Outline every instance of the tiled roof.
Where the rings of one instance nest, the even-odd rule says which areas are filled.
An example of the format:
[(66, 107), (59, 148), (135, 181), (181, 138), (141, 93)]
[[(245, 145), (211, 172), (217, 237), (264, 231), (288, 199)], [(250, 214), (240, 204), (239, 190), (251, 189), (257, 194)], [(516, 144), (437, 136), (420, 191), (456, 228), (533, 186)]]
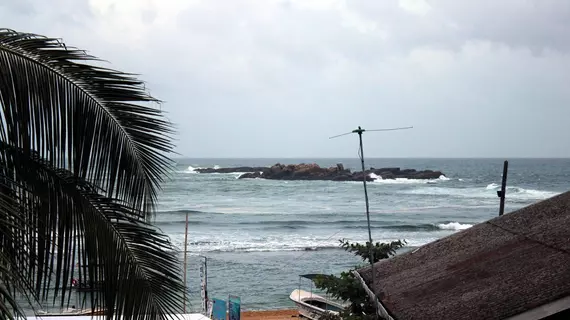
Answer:
[[(398, 320), (417, 319), (454, 319), (503, 319), (570, 295), (570, 191), (549, 199), (493, 219), (423, 246), (417, 249), (375, 264), (376, 276), (375, 292), (381, 302), (393, 318)], [(370, 288), (371, 276), (370, 267), (357, 270)]]

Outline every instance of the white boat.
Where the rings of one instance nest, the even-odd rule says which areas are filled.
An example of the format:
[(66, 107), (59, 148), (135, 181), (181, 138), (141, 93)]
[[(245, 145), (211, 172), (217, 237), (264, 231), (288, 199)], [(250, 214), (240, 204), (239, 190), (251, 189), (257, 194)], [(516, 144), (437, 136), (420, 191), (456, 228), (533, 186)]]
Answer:
[[(312, 292), (312, 285), (311, 287), (311, 291), (307, 291), (300, 288), (292, 291), (289, 298), (296, 304), (299, 313), (302, 317), (313, 320), (319, 320), (321, 316), (327, 313), (339, 314), (346, 306), (342, 305)], [(317, 274), (308, 274), (302, 275), (299, 277), (313, 280)]]
[(84, 309), (78, 309), (71, 307), (73, 308), (68, 308), (59, 312), (48, 312), (41, 310), (37, 311), (37, 315), (43, 317), (51, 317), (80, 316), (87, 316), (106, 315), (106, 309), (96, 308), (94, 311), (90, 308)]

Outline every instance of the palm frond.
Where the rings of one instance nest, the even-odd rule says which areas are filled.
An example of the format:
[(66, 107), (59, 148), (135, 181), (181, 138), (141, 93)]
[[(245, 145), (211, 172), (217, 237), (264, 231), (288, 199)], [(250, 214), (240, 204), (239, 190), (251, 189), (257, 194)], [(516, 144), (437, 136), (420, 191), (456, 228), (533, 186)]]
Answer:
[(10, 269), (11, 265), (5, 254), (0, 254), (0, 319), (15, 319), (15, 316), (23, 317), (25, 313), (15, 299), (17, 293), (25, 292), (27, 290), (18, 290), (18, 282), (19, 277)]
[(165, 155), (172, 152), (170, 123), (163, 118), (160, 110), (143, 104), (158, 101), (145, 92), (144, 83), (129, 74), (79, 62), (99, 61), (83, 51), (65, 46), (60, 40), (3, 29), (0, 33), (0, 98), (3, 117), (0, 122), (0, 139), (10, 141), (23, 150), (34, 150), (57, 167), (68, 169), (78, 176), (105, 189), (107, 196), (122, 199), (144, 213), (152, 212), (160, 182), (172, 163)]
[[(92, 284), (104, 280), (101, 291), (92, 292), (92, 307), (107, 307), (111, 316), (123, 316), (130, 319), (146, 318), (153, 319), (179, 311), (185, 287), (181, 279), (180, 264), (168, 238), (147, 222), (153, 212), (160, 183), (173, 164), (167, 156), (172, 150), (171, 138), (172, 126), (153, 105), (160, 102), (145, 92), (144, 84), (133, 75), (93, 65), (100, 60), (80, 50), (66, 46), (60, 40), (0, 28), (0, 316), (18, 314), (22, 312), (14, 298), (17, 293), (23, 293), (30, 302), (44, 303), (52, 294), (54, 303), (69, 304), (71, 280), (78, 274), (80, 282), (88, 281)], [(88, 267), (84, 270), (74, 268), (76, 260)]]
[[(185, 287), (181, 280), (180, 261), (169, 239), (146, 221), (136, 218), (140, 213), (118, 201), (99, 194), (94, 186), (67, 170), (54, 168), (35, 153), (29, 154), (0, 142), (0, 154), (15, 164), (10, 167), (18, 182), (0, 173), (5, 183), (18, 192), (18, 202), (22, 204), (23, 197), (35, 197), (35, 205), (25, 209), (39, 213), (33, 220), (16, 223), (10, 230), (27, 229), (24, 234), (38, 234), (30, 243), (26, 238), (8, 237), (9, 245), (2, 244), (3, 248), (12, 247), (11, 258), (23, 255), (28, 259), (11, 259), (10, 268), (18, 270), (33, 270), (37, 293), (45, 300), (52, 281), (55, 285), (54, 301), (59, 296), (61, 305), (65, 304), (71, 279), (75, 277), (75, 259), (88, 266), (86, 274), (79, 274), (79, 282), (103, 283), (100, 291), (92, 291), (92, 307), (103, 307), (109, 310), (109, 316), (122, 316), (126, 318), (149, 317), (153, 319), (168, 313), (175, 313), (181, 309)], [(21, 219), (20, 211), (3, 210), (0, 219), (5, 221)], [(25, 255), (31, 251), (38, 255)]]

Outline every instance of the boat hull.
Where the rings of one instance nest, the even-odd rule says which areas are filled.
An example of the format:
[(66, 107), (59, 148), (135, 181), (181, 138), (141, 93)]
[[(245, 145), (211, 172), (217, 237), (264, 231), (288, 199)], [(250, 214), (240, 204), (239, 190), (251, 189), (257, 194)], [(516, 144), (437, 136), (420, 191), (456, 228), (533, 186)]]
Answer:
[(303, 290), (299, 289), (295, 289), (290, 295), (290, 299), (296, 304), (299, 313), (302, 317), (313, 320), (319, 320), (324, 314), (329, 313), (338, 314), (344, 307), (319, 295)]

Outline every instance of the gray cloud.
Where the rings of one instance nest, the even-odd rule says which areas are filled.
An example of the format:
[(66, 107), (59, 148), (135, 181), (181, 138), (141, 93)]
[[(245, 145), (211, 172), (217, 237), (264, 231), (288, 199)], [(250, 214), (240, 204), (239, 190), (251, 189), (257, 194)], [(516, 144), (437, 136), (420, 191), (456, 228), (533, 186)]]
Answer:
[[(63, 38), (68, 44), (87, 49), (93, 54), (111, 61), (114, 68), (142, 74), (154, 94), (167, 102), (163, 107), (178, 129), (178, 151), (186, 156), (203, 157), (296, 157), (354, 156), (356, 152), (355, 138), (328, 140), (328, 136), (350, 130), (359, 125), (368, 128), (414, 125), (415, 130), (368, 135), (366, 139), (368, 156), (570, 156), (570, 148), (560, 147), (560, 141), (569, 136), (570, 128), (564, 121), (570, 117), (569, 101), (570, 59), (569, 53), (570, 3), (562, 0), (530, 1), (464, 1), (446, 0), (416, 1), (314, 0), (220, 1), (96, 0), (86, 1), (58, 0), (49, 2), (39, 1), (5, 1), (0, 6), (0, 16), (6, 27)], [(498, 143), (498, 135), (503, 135), (504, 143)]]

